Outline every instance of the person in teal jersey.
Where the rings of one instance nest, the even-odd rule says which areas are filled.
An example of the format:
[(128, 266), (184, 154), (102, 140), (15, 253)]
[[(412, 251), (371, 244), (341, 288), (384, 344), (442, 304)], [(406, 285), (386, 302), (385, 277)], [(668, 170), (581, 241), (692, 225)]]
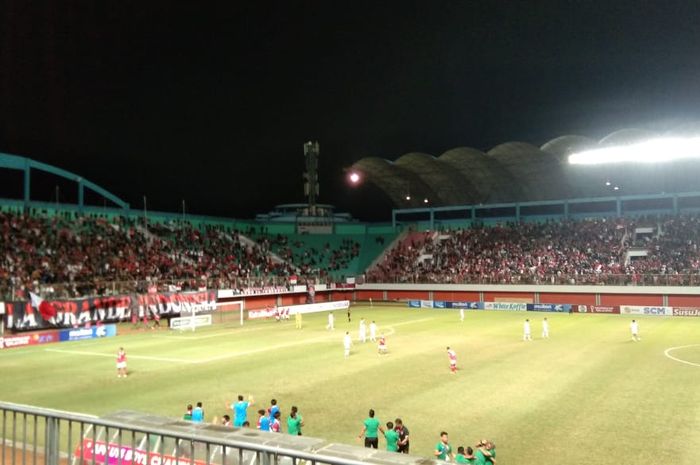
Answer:
[(386, 423), (387, 430), (385, 431), (384, 436), (386, 441), (386, 445), (387, 451), (394, 452), (398, 452), (398, 444), (399, 436), (398, 432), (394, 430), (394, 425), (391, 421)]
[(439, 460), (448, 461), (452, 460), (453, 456), (452, 449), (448, 441), (448, 433), (444, 431), (440, 433), (440, 441), (436, 444), (434, 452), (434, 456)]
[(287, 426), (289, 435), (302, 435), (301, 428), (303, 425), (303, 420), (302, 416), (298, 412), (297, 406), (292, 406), (290, 414), (287, 420)]
[(369, 416), (364, 422), (364, 426), (359, 436), (360, 440), (364, 435), (364, 447), (378, 449), (378, 435), (380, 431), (384, 435), (384, 431), (380, 424), (379, 420), (375, 418), (375, 412), (372, 408), (369, 411)]
[(238, 401), (230, 406), (234, 412), (234, 427), (242, 427), (243, 423), (247, 420), (247, 408), (253, 405), (254, 403), (252, 396), (249, 396), (248, 401), (244, 401), (244, 395), (238, 395)]
[(204, 412), (202, 404), (202, 402), (197, 402), (196, 406), (193, 410), (192, 413), (192, 422), (198, 423), (202, 423), (204, 420)]

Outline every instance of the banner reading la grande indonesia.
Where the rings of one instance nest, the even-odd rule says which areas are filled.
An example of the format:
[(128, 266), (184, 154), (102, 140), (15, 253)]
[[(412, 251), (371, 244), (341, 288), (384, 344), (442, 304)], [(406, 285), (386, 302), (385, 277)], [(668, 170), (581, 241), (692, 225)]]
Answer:
[(216, 291), (208, 291), (173, 293), (155, 293), (73, 299), (46, 300), (56, 311), (56, 316), (47, 321), (36, 308), (32, 307), (31, 300), (5, 302), (5, 313), (4, 317), (5, 327), (14, 331), (24, 331), (57, 328), (70, 328), (100, 322), (106, 323), (111, 322), (130, 321), (134, 319), (152, 318), (164, 316), (177, 316), (182, 312), (196, 311), (201, 312), (216, 310)]

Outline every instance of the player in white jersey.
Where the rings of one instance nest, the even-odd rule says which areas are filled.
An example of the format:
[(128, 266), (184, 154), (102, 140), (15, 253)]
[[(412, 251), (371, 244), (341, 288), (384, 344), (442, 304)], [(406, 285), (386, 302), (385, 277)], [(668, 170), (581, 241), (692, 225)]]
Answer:
[(352, 346), (352, 340), (350, 334), (346, 331), (343, 342), (344, 348), (344, 358), (348, 358), (350, 354), (350, 350)]
[(372, 321), (369, 326), (370, 340), (370, 341), (375, 342), (376, 342), (376, 336), (377, 326), (375, 322), (376, 321)]
[(327, 330), (334, 330), (334, 316), (332, 312), (329, 312), (328, 317), (328, 323), (326, 327)]
[(365, 343), (367, 338), (366, 333), (367, 330), (366, 325), (364, 318), (361, 318), (359, 325), (359, 335), (358, 340), (364, 343)]
[(543, 320), (542, 325), (542, 338), (549, 338), (549, 324), (547, 319), (546, 316)]
[(460, 321), (463, 322), (465, 317), (465, 313), (463, 308), (461, 308), (460, 311)]
[(526, 341), (530, 341), (532, 340), (531, 333), (531, 326), (529, 320), (530, 319), (526, 319), (524, 323), (523, 330), (523, 340)]
[(632, 340), (636, 342), (640, 340), (639, 333), (639, 328), (638, 323), (636, 320), (632, 320), (631, 324), (630, 325), (630, 329), (632, 337)]

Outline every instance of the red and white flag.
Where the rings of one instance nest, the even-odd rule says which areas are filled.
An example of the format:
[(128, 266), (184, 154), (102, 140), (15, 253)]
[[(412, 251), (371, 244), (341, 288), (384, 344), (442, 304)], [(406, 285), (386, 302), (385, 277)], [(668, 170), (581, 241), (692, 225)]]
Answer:
[(32, 292), (29, 292), (32, 306), (36, 308), (39, 312), (44, 320), (48, 321), (56, 316), (57, 312), (55, 307), (51, 304), (43, 299), (39, 296)]

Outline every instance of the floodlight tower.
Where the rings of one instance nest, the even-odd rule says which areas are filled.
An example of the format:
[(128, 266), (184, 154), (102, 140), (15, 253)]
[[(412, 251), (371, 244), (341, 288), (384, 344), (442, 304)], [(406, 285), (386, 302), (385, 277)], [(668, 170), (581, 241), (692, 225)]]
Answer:
[(306, 170), (303, 175), (304, 181), (304, 192), (308, 199), (309, 212), (315, 212), (316, 203), (319, 192), (318, 167), (318, 163), (320, 152), (319, 143), (316, 141), (309, 141), (304, 144), (304, 152), (306, 163)]

